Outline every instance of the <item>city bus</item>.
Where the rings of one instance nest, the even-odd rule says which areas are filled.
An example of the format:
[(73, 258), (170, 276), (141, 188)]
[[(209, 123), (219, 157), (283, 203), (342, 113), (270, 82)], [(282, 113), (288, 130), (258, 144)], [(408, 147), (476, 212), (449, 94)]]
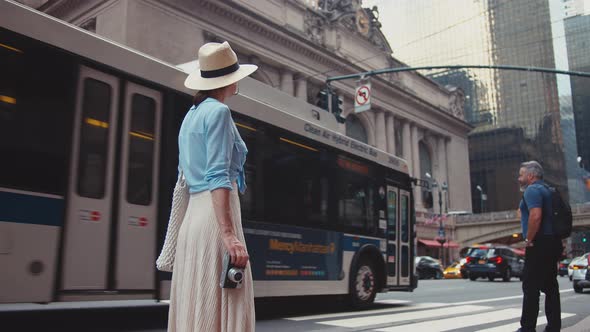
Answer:
[[(182, 86), (187, 73), (181, 69), (11, 1), (0, 1), (0, 153), (2, 160), (0, 180), (0, 303), (49, 302), (112, 300), (167, 300), (172, 274), (156, 271), (155, 261), (163, 242), (169, 216), (172, 190), (177, 178), (178, 153), (177, 136), (180, 125), (191, 104), (192, 92)], [(415, 219), (411, 178), (405, 161), (340, 133), (339, 125), (331, 114), (255, 80), (240, 81), (240, 94), (231, 98), (228, 103), (237, 126), (250, 151), (245, 169), (248, 189), (241, 199), (243, 226), (250, 255), (256, 299), (312, 295), (341, 295), (357, 308), (371, 304), (379, 291), (411, 291), (417, 287), (413, 263), (415, 254)]]

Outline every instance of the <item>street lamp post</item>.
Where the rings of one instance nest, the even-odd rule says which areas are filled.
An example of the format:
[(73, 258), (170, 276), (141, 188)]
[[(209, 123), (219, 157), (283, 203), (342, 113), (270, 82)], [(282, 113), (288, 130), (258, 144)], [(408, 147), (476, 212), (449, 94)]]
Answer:
[(443, 182), (442, 186), (441, 187), (442, 191), (446, 192), (445, 193), (445, 213), (448, 213), (448, 186), (446, 182)]
[(480, 190), (480, 213), (483, 213), (484, 211), (483, 209), (484, 205), (483, 200), (484, 202), (484, 195), (482, 187), (479, 185), (478, 184), (476, 188), (479, 192)]
[(437, 181), (428, 173), (426, 173), (426, 177), (433, 180), (432, 188), (438, 188), (439, 208), (439, 225), (438, 236), (436, 239), (441, 245), (440, 249), (440, 253), (441, 263), (444, 267), (444, 244), (446, 241), (444, 228), (442, 224), (442, 191), (447, 189), (446, 183), (443, 183), (440, 189)]

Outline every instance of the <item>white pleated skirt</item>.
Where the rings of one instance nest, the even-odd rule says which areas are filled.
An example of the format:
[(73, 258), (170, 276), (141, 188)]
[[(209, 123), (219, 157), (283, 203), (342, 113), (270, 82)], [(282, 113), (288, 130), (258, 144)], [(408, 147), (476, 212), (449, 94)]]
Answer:
[[(186, 214), (178, 234), (176, 254), (171, 286), (168, 332), (243, 332), (255, 331), (255, 313), (252, 274), (249, 263), (247, 267), (242, 288), (236, 289), (223, 289), (219, 287), (220, 274), (222, 270), (222, 260), (225, 250), (221, 237), (220, 229), (213, 209), (212, 196), (209, 191), (191, 194)], [(230, 194), (230, 208), (235, 232), (238, 238), (245, 246), (245, 241), (241, 221), (240, 205), (237, 187), (234, 183), (234, 188)]]

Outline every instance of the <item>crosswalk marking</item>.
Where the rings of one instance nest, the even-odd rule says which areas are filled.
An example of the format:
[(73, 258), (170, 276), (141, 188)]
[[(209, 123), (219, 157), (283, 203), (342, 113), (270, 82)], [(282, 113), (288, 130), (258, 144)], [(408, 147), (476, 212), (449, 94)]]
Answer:
[(382, 332), (415, 331), (446, 331), (496, 322), (500, 320), (506, 320), (515, 318), (520, 316), (522, 310), (512, 308), (497, 311), (493, 311), (477, 314), (448, 318), (440, 320), (436, 320), (390, 327), (376, 330)]
[[(520, 295), (511, 296), (503, 297), (486, 299), (478, 300), (465, 301), (461, 302), (457, 302), (453, 303), (453, 305), (457, 305), (476, 304), (480, 303), (493, 302), (507, 300), (521, 298), (524, 296), (522, 294)], [(560, 293), (573, 292), (573, 287), (572, 289), (568, 289), (560, 290)], [(541, 293), (541, 296), (544, 296), (544, 293)]]
[(414, 310), (427, 309), (446, 306), (448, 304), (440, 303), (419, 303), (419, 304), (383, 309), (372, 310), (351, 312), (342, 312), (336, 313), (315, 315), (296, 317), (284, 318), (292, 321), (304, 321), (315, 320), (328, 319), (342, 317), (347, 317), (356, 315), (360, 315), (365, 316), (369, 314), (374, 314), (393, 313), (397, 312)]
[(350, 328), (354, 328), (373, 325), (378, 325), (395, 323), (409, 320), (434, 318), (459, 314), (463, 314), (490, 309), (492, 307), (468, 305), (462, 306), (453, 306), (423, 311), (417, 311), (405, 312), (394, 315), (388, 315), (367, 316), (321, 322), (319, 324)]
[[(520, 322), (514, 322), (516, 323), (505, 324), (507, 325), (498, 326), (486, 329), (480, 330), (477, 332), (495, 332), (514, 331), (520, 328)], [(540, 316), (537, 320), (537, 326), (542, 325), (547, 323), (547, 320), (545, 316)], [(575, 316), (575, 314), (567, 313), (562, 313), (560, 318), (564, 319), (570, 317)]]
[(397, 305), (404, 304), (409, 304), (413, 301), (405, 300), (388, 299), (386, 300), (376, 300), (375, 303), (378, 304), (393, 304)]

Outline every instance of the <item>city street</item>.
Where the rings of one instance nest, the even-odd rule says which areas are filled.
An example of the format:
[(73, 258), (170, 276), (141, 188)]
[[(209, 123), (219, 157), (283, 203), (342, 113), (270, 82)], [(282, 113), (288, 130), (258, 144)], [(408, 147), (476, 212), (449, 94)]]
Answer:
[[(483, 279), (474, 282), (462, 280), (421, 280), (418, 289), (413, 293), (393, 292), (379, 295), (374, 306), (364, 311), (352, 311), (341, 305), (334, 305), (335, 298), (322, 298), (290, 299), (257, 304), (257, 331), (472, 331), (515, 331), (519, 326), (521, 298), (521, 282), (514, 278), (510, 283), (488, 281)], [(18, 306), (0, 305), (0, 317), (5, 331), (74, 331), (165, 332), (167, 305), (144, 302), (130, 302), (134, 305), (112, 309), (97, 308), (87, 309), (75, 309), (86, 306), (101, 306), (96, 303), (88, 304), (60, 305), (62, 309), (35, 311), (28, 311), (41, 305)], [(588, 318), (590, 314), (590, 292), (575, 294), (567, 277), (559, 278), (561, 294), (563, 326), (565, 331), (584, 331), (583, 326), (588, 330)], [(544, 313), (540, 312), (538, 331), (542, 331), (545, 321)], [(542, 310), (544, 296), (540, 304)], [(9, 311), (19, 307), (19, 311)]]

